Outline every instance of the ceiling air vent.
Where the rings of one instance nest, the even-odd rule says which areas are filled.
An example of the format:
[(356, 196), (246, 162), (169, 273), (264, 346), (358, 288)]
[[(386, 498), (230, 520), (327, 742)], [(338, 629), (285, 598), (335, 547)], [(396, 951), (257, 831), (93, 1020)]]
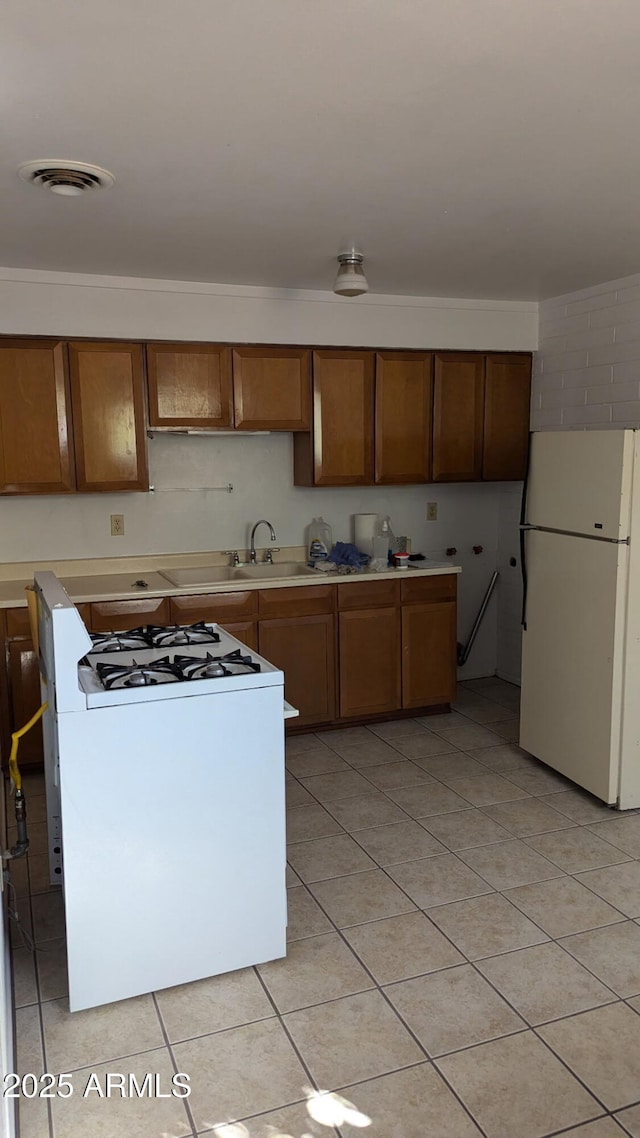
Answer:
[(18, 168), (19, 177), (23, 180), (47, 189), (56, 194), (66, 196), (79, 196), (90, 190), (112, 187), (115, 177), (105, 169), (89, 164), (56, 159), (44, 159), (25, 163)]

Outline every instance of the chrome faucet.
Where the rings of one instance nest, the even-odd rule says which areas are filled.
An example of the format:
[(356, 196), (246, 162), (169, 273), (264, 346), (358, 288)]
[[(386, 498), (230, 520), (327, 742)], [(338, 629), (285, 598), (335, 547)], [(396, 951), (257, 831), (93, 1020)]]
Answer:
[[(251, 531), (250, 542), (250, 564), (256, 564), (255, 535), (256, 531), (261, 524), (267, 525), (270, 531), (270, 538), (273, 543), (276, 539), (276, 534), (274, 529), (270, 522), (265, 519), (261, 519), (255, 523)], [(272, 559), (270, 551), (265, 553), (265, 561), (270, 562)]]

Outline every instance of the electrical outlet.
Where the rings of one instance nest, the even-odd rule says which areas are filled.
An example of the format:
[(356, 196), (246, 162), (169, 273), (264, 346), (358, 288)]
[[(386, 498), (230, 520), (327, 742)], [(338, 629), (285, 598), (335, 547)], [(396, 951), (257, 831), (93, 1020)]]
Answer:
[(438, 517), (438, 506), (437, 502), (427, 502), (427, 521), (436, 521)]
[(111, 530), (111, 536), (123, 536), (125, 531), (124, 528), (124, 515), (120, 514), (110, 514)]

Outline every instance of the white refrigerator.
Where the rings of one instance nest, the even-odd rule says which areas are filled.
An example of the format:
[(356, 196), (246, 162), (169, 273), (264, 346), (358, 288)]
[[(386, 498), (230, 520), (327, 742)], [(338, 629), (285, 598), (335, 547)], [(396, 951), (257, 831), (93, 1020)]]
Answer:
[(603, 430), (599, 431), (535, 432), (531, 439), (530, 467), (523, 505), (523, 573), (524, 577), (522, 683), (520, 746), (605, 802), (626, 809), (640, 806), (640, 430)]

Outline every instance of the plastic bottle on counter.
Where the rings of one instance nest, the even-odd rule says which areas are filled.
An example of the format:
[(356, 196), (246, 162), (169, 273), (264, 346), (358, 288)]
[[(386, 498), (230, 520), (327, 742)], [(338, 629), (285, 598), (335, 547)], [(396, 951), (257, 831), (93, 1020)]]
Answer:
[(373, 545), (374, 558), (388, 560), (390, 554), (395, 553), (395, 538), (392, 530), (389, 515), (384, 515), (379, 520), (376, 529), (376, 534)]
[(309, 555), (309, 563), (314, 566), (316, 562), (326, 561), (333, 547), (331, 527), (324, 521), (322, 517), (313, 518), (313, 520), (309, 527), (308, 545)]

